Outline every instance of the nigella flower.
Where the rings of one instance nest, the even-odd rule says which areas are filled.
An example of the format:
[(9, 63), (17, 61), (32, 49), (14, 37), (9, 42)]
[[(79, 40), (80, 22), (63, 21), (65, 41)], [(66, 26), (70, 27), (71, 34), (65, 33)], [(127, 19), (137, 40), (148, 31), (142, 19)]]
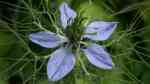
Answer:
[[(76, 21), (80, 21), (76, 19), (77, 17), (77, 15), (75, 11), (70, 8), (67, 4), (68, 3), (62, 3), (59, 10), (60, 10), (60, 15), (61, 13), (60, 19), (63, 30), (68, 34), (63, 35), (54, 33), (49, 31), (50, 32), (40, 31), (42, 32), (33, 33), (29, 35), (29, 39), (33, 42), (40, 45), (41, 46), (47, 48), (58, 48), (56, 51), (51, 54), (50, 55), (50, 59), (48, 60), (47, 69), (48, 78), (52, 81), (56, 81), (61, 79), (67, 75), (73, 68), (75, 64), (75, 55), (74, 50), (77, 48), (76, 45), (81, 45), (80, 42), (81, 41), (85, 41), (84, 39), (90, 39), (86, 41), (91, 40), (89, 44), (87, 45), (80, 46), (80, 50), (83, 52), (91, 64), (92, 64), (99, 68), (106, 69), (112, 69), (113, 65), (114, 65), (110, 56), (110, 54), (105, 51), (104, 47), (92, 42), (96, 41), (100, 41), (107, 40), (110, 36), (117, 26), (118, 22), (112, 22), (100, 21), (96, 21), (92, 22), (86, 26), (83, 30), (83, 28), (79, 28), (77, 24), (76, 26)], [(84, 32), (81, 35), (80, 34), (81, 32)], [(63, 47), (59, 45), (64, 45)]]

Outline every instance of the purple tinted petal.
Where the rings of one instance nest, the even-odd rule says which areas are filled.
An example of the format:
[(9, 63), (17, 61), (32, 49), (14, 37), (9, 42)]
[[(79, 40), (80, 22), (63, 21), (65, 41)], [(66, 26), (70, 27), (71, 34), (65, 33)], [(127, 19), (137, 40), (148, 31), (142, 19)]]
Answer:
[(56, 47), (60, 44), (64, 42), (63, 39), (62, 39), (54, 33), (50, 32), (36, 32), (38, 33), (33, 33), (29, 35), (29, 39), (33, 42), (40, 45), (41, 46), (47, 48), (52, 48)]
[(63, 27), (66, 28), (68, 24), (71, 24), (76, 16), (76, 12), (69, 7), (67, 3), (62, 3), (59, 9), (61, 14), (61, 15), (60, 19)]
[(84, 52), (90, 62), (91, 63), (96, 66), (103, 69), (112, 69), (113, 65), (114, 65), (110, 56), (104, 49), (103, 47), (96, 44), (92, 44), (85, 49), (83, 49)]
[(118, 22), (108, 22), (100, 21), (96, 21), (91, 23), (90, 23), (87, 27), (85, 31), (85, 33), (87, 33), (84, 37), (88, 38), (92, 40), (107, 40), (113, 32), (117, 26)]
[(51, 57), (48, 62), (47, 68), (47, 72), (48, 76), (51, 81), (56, 81), (61, 79), (69, 73), (73, 68), (75, 64), (75, 58), (71, 51), (69, 49), (65, 48), (61, 48), (55, 51), (55, 52), (51, 54)]

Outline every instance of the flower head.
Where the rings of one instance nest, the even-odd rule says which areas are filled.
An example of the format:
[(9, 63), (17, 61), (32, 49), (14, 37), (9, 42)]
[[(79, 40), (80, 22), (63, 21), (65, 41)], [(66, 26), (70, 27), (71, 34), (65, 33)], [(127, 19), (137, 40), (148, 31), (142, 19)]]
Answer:
[[(100, 41), (107, 40), (111, 35), (117, 26), (118, 22), (114, 22), (96, 21), (92, 22), (85, 27), (84, 29), (78, 28), (79, 24), (77, 26), (76, 19), (77, 17), (78, 19), (76, 12), (67, 5), (67, 3), (62, 3), (59, 9), (60, 11), (61, 16), (60, 17), (61, 24), (66, 34), (65, 35), (65, 36), (51, 32), (46, 32), (42, 31), (42, 32), (33, 33), (29, 35), (29, 39), (33, 42), (40, 45), (41, 46), (47, 48), (55, 48), (61, 45), (65, 45), (64, 46), (59, 48), (54, 52), (51, 54), (49, 55), (51, 56), (49, 60), (48, 61), (47, 68), (47, 72), (48, 76), (51, 81), (56, 81), (61, 79), (69, 73), (73, 68), (75, 64), (75, 55), (73, 51), (74, 50), (76, 50), (77, 46), (80, 45), (80, 41), (85, 41), (82, 39), (87, 38), (90, 40), (96, 41)], [(105, 49), (101, 46), (95, 43), (91, 43), (88, 45), (84, 45), (84, 49), (81, 45), (80, 50), (83, 51), (89, 62), (99, 68), (106, 69), (112, 69), (113, 65), (114, 65), (111, 58), (109, 53), (107, 53)], [(78, 34), (78, 32), (84, 32), (80, 35), (74, 35), (74, 33)], [(72, 24), (76, 24), (74, 25), (72, 27)], [(69, 32), (69, 34), (66, 33)], [(66, 43), (68, 44), (63, 44)]]

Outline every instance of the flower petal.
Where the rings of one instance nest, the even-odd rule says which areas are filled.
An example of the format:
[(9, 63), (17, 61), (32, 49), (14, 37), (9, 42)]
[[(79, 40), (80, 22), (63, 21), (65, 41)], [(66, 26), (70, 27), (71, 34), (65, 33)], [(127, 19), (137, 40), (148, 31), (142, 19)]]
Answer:
[(118, 22), (108, 22), (100, 21), (96, 21), (91, 23), (87, 26), (87, 27), (85, 31), (86, 35), (83, 36), (86, 38), (88, 38), (92, 40), (107, 40), (110, 36), (117, 26)]
[(63, 27), (66, 28), (68, 24), (69, 26), (73, 21), (76, 16), (77, 16), (76, 12), (69, 7), (67, 3), (63, 2), (65, 3), (62, 3), (59, 9), (61, 14), (61, 15), (60, 19)]
[(103, 47), (96, 44), (92, 44), (85, 49), (83, 49), (84, 52), (90, 62), (91, 63), (96, 66), (103, 69), (112, 69), (113, 65), (114, 65), (110, 56), (104, 49)]
[(54, 33), (50, 32), (36, 32), (38, 33), (33, 33), (29, 35), (29, 39), (33, 42), (40, 45), (41, 46), (47, 48), (52, 48), (56, 47), (60, 44), (64, 42), (65, 42), (65, 40)]
[(75, 58), (71, 51), (69, 49), (65, 48), (61, 48), (55, 51), (55, 52), (51, 54), (51, 57), (48, 62), (47, 68), (47, 72), (48, 76), (51, 81), (56, 81), (61, 79), (69, 73), (73, 68), (75, 64)]

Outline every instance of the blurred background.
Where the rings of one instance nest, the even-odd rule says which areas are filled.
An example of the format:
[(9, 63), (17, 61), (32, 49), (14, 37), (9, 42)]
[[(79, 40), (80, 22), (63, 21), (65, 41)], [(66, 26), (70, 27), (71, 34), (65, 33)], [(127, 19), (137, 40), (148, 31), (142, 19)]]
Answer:
[[(0, 0), (0, 84), (150, 84), (150, 0)], [(88, 21), (94, 20), (99, 19), (97, 20), (114, 21), (120, 21), (117, 29), (109, 40), (102, 42), (98, 43), (106, 47), (109, 53), (111, 53), (113, 60), (116, 65), (114, 69), (108, 71), (106, 70), (99, 69), (89, 63), (86, 58), (82, 56), (83, 62), (84, 60), (84, 65), (88, 71), (92, 75), (86, 75), (86, 74), (80, 65), (76, 65), (73, 71), (63, 79), (59, 81), (55, 82), (48, 81), (46, 71), (46, 67), (48, 58), (44, 57), (54, 51), (53, 49), (46, 49), (34, 44), (28, 39), (28, 35), (33, 32), (41, 31), (41, 28), (37, 27), (33, 22), (39, 22), (43, 28), (45, 28), (49, 30), (53, 30), (51, 20), (48, 18), (51, 17), (54, 21), (58, 22), (59, 17), (59, 13), (58, 9), (60, 4), (65, 1), (77, 12), (80, 13), (85, 17), (88, 17)]]

